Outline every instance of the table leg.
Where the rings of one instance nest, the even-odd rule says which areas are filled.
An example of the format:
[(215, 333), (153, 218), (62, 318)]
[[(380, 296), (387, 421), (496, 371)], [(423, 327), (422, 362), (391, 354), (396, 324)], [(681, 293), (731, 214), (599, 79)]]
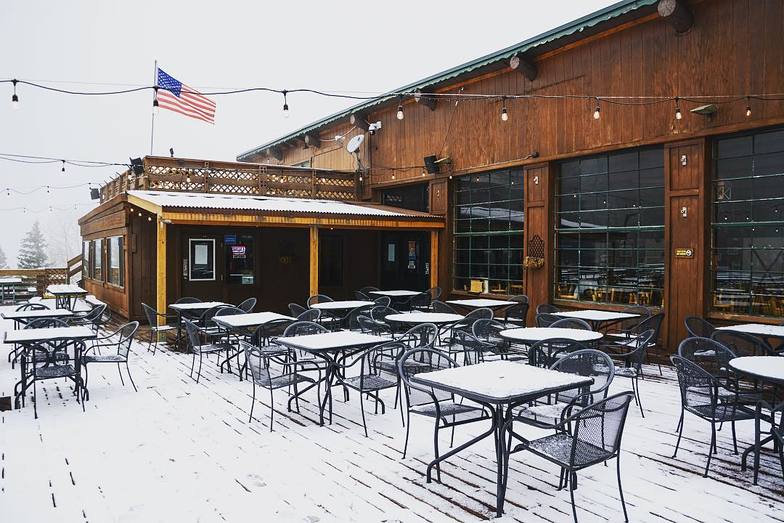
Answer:
[[(774, 405), (769, 405), (765, 402), (757, 403), (755, 418), (755, 439), (758, 437), (761, 430), (759, 426), (760, 421), (765, 421), (771, 423), (770, 434), (747, 448), (743, 453), (741, 459), (741, 469), (745, 471), (747, 467), (747, 461), (749, 454), (754, 451), (754, 473), (753, 484), (757, 484), (759, 465), (759, 461), (762, 447), (771, 442), (774, 442), (774, 449), (779, 451), (780, 460), (782, 461), (782, 470), (784, 473), (784, 460), (782, 457), (781, 446), (784, 445), (784, 436), (781, 430), (776, 428), (775, 413), (780, 411), (784, 411), (784, 402)], [(762, 415), (763, 405), (768, 405), (770, 412), (770, 417)], [(784, 427), (784, 417), (782, 417), (781, 423)]]

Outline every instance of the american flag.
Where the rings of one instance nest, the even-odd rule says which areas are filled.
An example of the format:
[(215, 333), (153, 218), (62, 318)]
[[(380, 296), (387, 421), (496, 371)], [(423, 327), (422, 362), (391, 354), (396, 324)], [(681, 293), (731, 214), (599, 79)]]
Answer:
[(216, 105), (213, 101), (191, 88), (180, 82), (158, 67), (157, 72), (157, 97), (160, 108), (175, 111), (187, 116), (205, 121), (214, 124), (214, 120)]

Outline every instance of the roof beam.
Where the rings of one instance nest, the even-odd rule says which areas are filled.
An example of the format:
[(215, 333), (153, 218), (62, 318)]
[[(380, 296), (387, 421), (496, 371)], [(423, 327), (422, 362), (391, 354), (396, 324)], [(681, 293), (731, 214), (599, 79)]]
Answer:
[(304, 135), (304, 139), (305, 147), (310, 147), (319, 148), (321, 144), (320, 137), (316, 134), (309, 133)]
[(694, 17), (691, 11), (683, 0), (659, 0), (657, 7), (658, 14), (675, 29), (676, 33), (681, 34), (687, 32), (694, 25)]
[(437, 97), (430, 95), (433, 94), (429, 91), (422, 91), (418, 89), (417, 90), (414, 95), (414, 99), (417, 103), (422, 105), (428, 108), (432, 111), (435, 111), (437, 104)]
[(369, 127), (368, 116), (365, 112), (355, 112), (351, 114), (349, 119), (352, 126), (354, 126), (364, 131), (368, 131)]
[(510, 58), (509, 65), (511, 69), (519, 71), (524, 77), (530, 81), (534, 81), (538, 74), (538, 70), (537, 67), (533, 61), (522, 53), (518, 53)]
[(272, 146), (274, 147), (270, 147), (267, 151), (270, 157), (275, 159), (278, 161), (282, 161), (284, 157), (283, 149), (281, 147), (277, 146)]

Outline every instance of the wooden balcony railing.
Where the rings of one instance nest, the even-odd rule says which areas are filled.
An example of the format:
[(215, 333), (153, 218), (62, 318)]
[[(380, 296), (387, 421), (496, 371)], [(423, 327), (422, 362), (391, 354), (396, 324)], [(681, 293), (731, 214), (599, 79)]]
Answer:
[(343, 200), (355, 200), (357, 194), (356, 173), (349, 172), (286, 166), (235, 162), (218, 162), (189, 159), (146, 156), (143, 160), (143, 172), (137, 175), (130, 170), (120, 175), (101, 188), (100, 193), (101, 203), (132, 189), (187, 192), (256, 195)]

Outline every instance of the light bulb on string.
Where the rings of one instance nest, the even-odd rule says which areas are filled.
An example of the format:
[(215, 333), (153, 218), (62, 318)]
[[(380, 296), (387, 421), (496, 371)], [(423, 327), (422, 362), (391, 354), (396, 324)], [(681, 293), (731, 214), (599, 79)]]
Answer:
[(676, 120), (680, 120), (682, 119), (682, 115), (679, 103), (679, 97), (675, 97), (675, 118)]
[(601, 111), (600, 104), (598, 96), (596, 99), (596, 105), (595, 109), (593, 113), (593, 117), (595, 120), (599, 120), (601, 116)]
[(508, 122), (509, 117), (506, 105), (506, 97), (502, 97), (502, 108), (500, 116), (502, 121), (506, 122), (507, 120)]
[(65, 173), (65, 168), (66, 162), (65, 160), (61, 160), (62, 163), (61, 170), (62, 173)]
[(156, 96), (153, 101), (153, 107), (152, 111), (154, 115), (157, 115), (159, 112), (159, 103)]
[(399, 102), (399, 103), (396, 114), (396, 118), (399, 120), (403, 120), (405, 115), (404, 115), (402, 103), (402, 97), (401, 95)]
[(290, 115), (289, 111), (289, 107), (287, 103), (287, 90), (283, 90), (282, 93), (284, 98), (283, 113), (284, 118), (288, 118)]
[(752, 115), (752, 111), (750, 103), (750, 97), (747, 97), (747, 103), (746, 107), (745, 112), (746, 117), (751, 117)]
[(13, 88), (13, 92), (11, 102), (13, 110), (14, 109), (18, 109), (19, 105), (19, 98), (16, 91), (16, 87), (18, 82), (17, 78), (12, 80)]
[(47, 194), (50, 194), (50, 186), (48, 185), (46, 185), (46, 190)]

